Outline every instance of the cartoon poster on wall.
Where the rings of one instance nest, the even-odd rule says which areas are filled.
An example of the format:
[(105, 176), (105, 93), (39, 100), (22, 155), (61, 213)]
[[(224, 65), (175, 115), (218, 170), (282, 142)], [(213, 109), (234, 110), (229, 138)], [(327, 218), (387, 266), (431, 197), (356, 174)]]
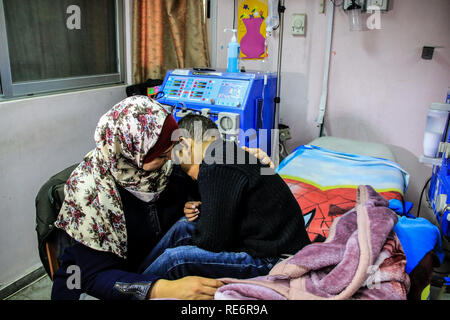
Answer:
[(268, 13), (268, 4), (267, 0), (238, 0), (238, 40), (240, 44), (241, 59), (264, 59), (266, 54), (265, 40), (266, 34), (266, 25), (265, 20)]

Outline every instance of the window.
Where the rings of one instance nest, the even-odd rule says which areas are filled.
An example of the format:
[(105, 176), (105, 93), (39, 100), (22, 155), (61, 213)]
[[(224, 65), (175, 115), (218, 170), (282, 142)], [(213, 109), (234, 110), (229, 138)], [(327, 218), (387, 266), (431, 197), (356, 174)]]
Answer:
[(123, 82), (123, 58), (122, 41), (123, 35), (122, 0), (0, 0), (0, 57), (1, 93), (5, 98), (71, 89), (82, 88)]
[(203, 0), (204, 6), (206, 11), (205, 15), (206, 15), (207, 26), (208, 36), (210, 51), (210, 63), (211, 67), (215, 68), (217, 64), (217, 21), (218, 17), (217, 10), (218, 5), (217, 4), (217, 0)]

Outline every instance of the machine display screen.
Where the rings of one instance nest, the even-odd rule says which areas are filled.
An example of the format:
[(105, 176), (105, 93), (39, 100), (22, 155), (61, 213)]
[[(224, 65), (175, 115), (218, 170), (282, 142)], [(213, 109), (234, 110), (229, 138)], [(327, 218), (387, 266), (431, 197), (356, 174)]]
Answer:
[(210, 105), (214, 105), (230, 107), (241, 107), (244, 102), (249, 84), (249, 81), (241, 80), (222, 79), (191, 77), (177, 76), (169, 77), (164, 90), (169, 99), (176, 99), (180, 101), (200, 103)]
[(225, 99), (238, 99), (244, 95), (246, 87), (239, 83), (235, 83), (227, 82), (223, 81), (218, 94), (218, 98)]

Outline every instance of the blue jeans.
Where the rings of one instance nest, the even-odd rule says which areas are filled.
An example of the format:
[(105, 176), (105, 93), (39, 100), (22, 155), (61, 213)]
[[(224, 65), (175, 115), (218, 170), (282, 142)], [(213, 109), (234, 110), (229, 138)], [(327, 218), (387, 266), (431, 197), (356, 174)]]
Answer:
[(268, 274), (271, 269), (279, 260), (279, 258), (255, 258), (244, 252), (211, 252), (192, 245), (192, 234), (195, 227), (195, 222), (189, 222), (185, 217), (176, 222), (147, 257), (141, 267), (141, 271), (145, 268), (144, 274), (154, 274), (168, 280), (173, 280), (188, 276), (199, 276), (211, 278), (233, 277), (234, 278), (244, 279), (251, 278)]

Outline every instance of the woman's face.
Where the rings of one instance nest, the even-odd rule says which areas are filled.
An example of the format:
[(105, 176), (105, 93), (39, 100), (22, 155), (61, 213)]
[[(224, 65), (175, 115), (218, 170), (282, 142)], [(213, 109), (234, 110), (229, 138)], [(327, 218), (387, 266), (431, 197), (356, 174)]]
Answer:
[(146, 171), (153, 171), (158, 169), (162, 167), (167, 161), (171, 159), (171, 153), (173, 146), (172, 146), (160, 155), (151, 161), (143, 165), (143, 169)]

